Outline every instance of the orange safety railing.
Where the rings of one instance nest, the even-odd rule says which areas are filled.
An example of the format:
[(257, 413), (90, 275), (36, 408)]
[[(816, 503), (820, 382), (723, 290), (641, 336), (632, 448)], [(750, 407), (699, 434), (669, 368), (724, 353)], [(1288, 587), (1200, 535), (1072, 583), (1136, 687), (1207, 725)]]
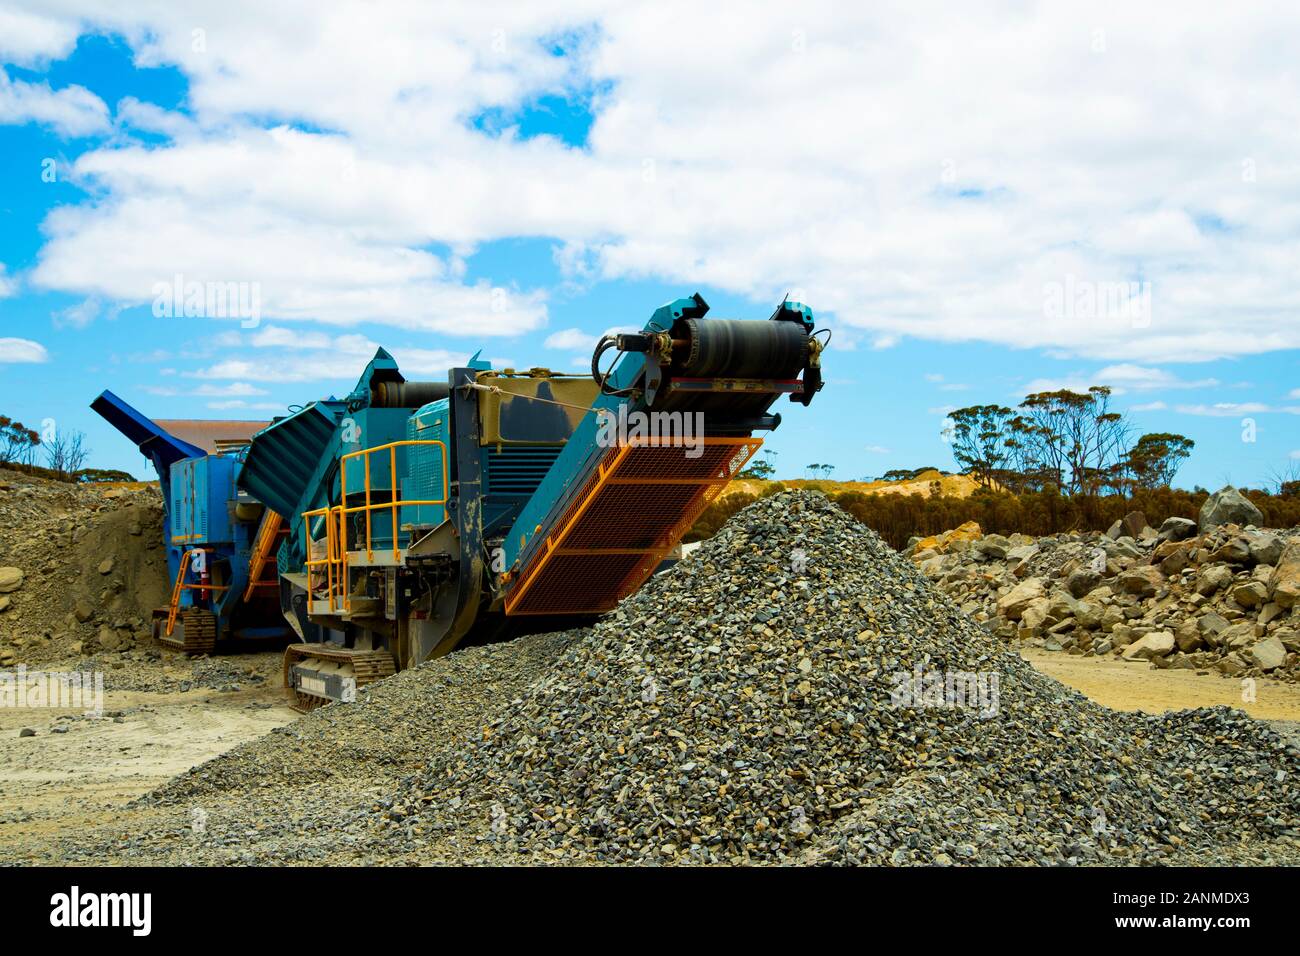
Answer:
[[(398, 520), (400, 508), (418, 506), (446, 506), (449, 494), (448, 451), (445, 443), (438, 440), (410, 440), (393, 442), (346, 454), (340, 458), (340, 482), (342, 501), (340, 505), (303, 512), (307, 552), (306, 564), (310, 591), (313, 569), (325, 567), (329, 611), (348, 610), (347, 574), (349, 547), (347, 517), (353, 514), (365, 514), (365, 549), (368, 561), (374, 558), (372, 515), (377, 510), (384, 509), (390, 511), (393, 561), (400, 561), (401, 545)], [(443, 496), (439, 499), (404, 500), (401, 496), (397, 468), (397, 449), (406, 446), (434, 446), (440, 447), (443, 485)], [(387, 450), (389, 457), (389, 475), (392, 483), (391, 500), (377, 503), (372, 501), (370, 458), (373, 454)], [(364, 486), (365, 504), (349, 506), (348, 497), (363, 492), (347, 492), (347, 461), (362, 457), (364, 472)], [(326, 515), (326, 556), (321, 558), (311, 558), (311, 518)]]
[[(339, 506), (311, 510), (303, 513), (306, 548), (306, 562), (309, 597), (315, 590), (312, 580), (314, 569), (325, 566), (327, 596), (330, 612), (336, 611), (335, 595), (343, 577), (343, 560), (337, 543), (342, 532), (342, 514)], [(325, 524), (326, 538), (326, 553), (324, 558), (312, 558), (312, 550), (311, 519), (322, 515), (326, 516)], [(335, 517), (339, 521), (339, 536), (335, 534)]]
[(265, 579), (264, 571), (275, 550), (286, 533), (282, 518), (279, 514), (268, 509), (259, 528), (253, 547), (249, 565), (248, 582), (243, 599), (247, 601), (251, 600), (258, 588), (278, 587), (278, 580), (274, 577), (269, 580)]
[[(446, 506), (449, 491), (448, 474), (448, 452), (444, 442), (437, 440), (419, 440), (409, 439), (389, 443), (343, 455), (340, 460), (340, 484), (342, 491), (342, 514), (345, 520), (348, 514), (364, 513), (366, 517), (366, 548), (368, 560), (373, 560), (372, 525), (372, 513), (378, 509), (391, 509), (392, 547), (394, 562), (400, 558), (398, 514), (400, 508), (410, 506)], [(443, 497), (437, 500), (402, 500), (397, 475), (396, 459), (398, 448), (406, 446), (433, 446), (440, 447), (443, 484)], [(372, 504), (370, 480), (371, 471), (370, 456), (380, 451), (389, 451), (389, 473), (392, 484), (392, 501)], [(348, 459), (363, 458), (365, 505), (348, 507), (348, 497), (346, 471)], [(348, 552), (345, 523), (345, 535), (341, 545), (344, 555)]]
[(185, 551), (181, 558), (177, 576), (172, 593), (166, 625), (166, 635), (170, 637), (173, 633), (176, 620), (178, 616), (181, 593), (185, 590), (214, 591), (223, 591), (228, 590), (228, 586), (193, 584), (187, 584), (184, 579), (187, 571), (191, 568), (193, 554), (201, 552), (209, 552), (215, 550), (211, 548), (193, 548)]

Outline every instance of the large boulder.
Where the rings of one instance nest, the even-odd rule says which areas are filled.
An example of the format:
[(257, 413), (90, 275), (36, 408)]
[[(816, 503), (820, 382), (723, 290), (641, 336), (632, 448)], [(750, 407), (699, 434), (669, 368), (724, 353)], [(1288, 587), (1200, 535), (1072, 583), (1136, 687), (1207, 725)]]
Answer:
[(1058, 622), (1074, 616), (1077, 609), (1077, 603), (1073, 596), (1064, 590), (1056, 590), (1051, 593), (1047, 613)]
[(1250, 646), (1255, 640), (1257, 636), (1254, 622), (1243, 621), (1231, 625), (1216, 636), (1219, 644), (1233, 650), (1238, 650)]
[(1174, 650), (1176, 643), (1174, 635), (1167, 631), (1155, 631), (1144, 636), (1126, 647), (1122, 655), (1125, 660), (1150, 660), (1157, 657), (1163, 657)]
[(990, 560), (1001, 560), (1005, 559), (1010, 548), (1009, 541), (1005, 536), (995, 534), (976, 540), (972, 545), (976, 553)]
[(22, 586), (24, 579), (24, 574), (22, 570), (16, 567), (8, 566), (4, 567), (0, 567), (0, 593), (9, 593), (17, 590)]
[(1218, 613), (1210, 611), (1206, 613), (1196, 620), (1198, 629), (1205, 642), (1211, 646), (1217, 646), (1220, 642), (1220, 636), (1230, 626), (1228, 621)]
[(1266, 603), (1268, 596), (1268, 588), (1263, 582), (1256, 580), (1250, 580), (1235, 585), (1230, 592), (1231, 598), (1244, 608), (1252, 608)]
[(1184, 653), (1191, 653), (1200, 649), (1205, 643), (1200, 631), (1197, 620), (1192, 618), (1187, 618), (1179, 626), (1175, 633), (1175, 639), (1179, 650)]
[(1164, 577), (1160, 569), (1149, 565), (1134, 568), (1118, 576), (1117, 583), (1123, 591), (1142, 597), (1149, 597), (1155, 594), (1164, 584)]
[(1250, 648), (1249, 655), (1253, 662), (1264, 671), (1270, 671), (1282, 666), (1285, 662), (1287, 657), (1287, 651), (1279, 640), (1275, 637), (1270, 637), (1257, 643)]
[(1234, 574), (1230, 568), (1221, 564), (1204, 567), (1198, 574), (1196, 589), (1200, 594), (1208, 597), (1234, 582)]
[(1078, 626), (1090, 630), (1096, 630), (1101, 628), (1103, 619), (1103, 607), (1098, 603), (1086, 600), (1080, 600), (1075, 607), (1075, 618)]
[(1253, 503), (1235, 488), (1228, 486), (1208, 497), (1202, 506), (1198, 518), (1198, 526), (1201, 533), (1213, 528), (1226, 524), (1247, 525), (1260, 525), (1263, 521), (1263, 515)]
[(1197, 523), (1189, 519), (1177, 516), (1168, 518), (1160, 525), (1159, 536), (1162, 541), (1182, 541), (1194, 536), (1197, 531)]
[(1021, 611), (1017, 635), (1020, 639), (1027, 640), (1039, 636), (1043, 629), (1048, 615), (1049, 600), (1044, 597), (1033, 601)]
[(1291, 540), (1279, 558), (1270, 582), (1272, 601), (1282, 608), (1293, 608), (1300, 604), (1300, 540)]
[(1249, 540), (1243, 536), (1236, 536), (1223, 543), (1211, 556), (1211, 560), (1235, 564), (1246, 564), (1250, 558)]
[(959, 551), (969, 548), (971, 543), (979, 539), (982, 533), (979, 524), (973, 521), (968, 521), (956, 528), (937, 535), (926, 537), (916, 542), (915, 551), (933, 550), (937, 552)]
[(1076, 598), (1082, 598), (1100, 585), (1103, 579), (1102, 574), (1090, 566), (1074, 570), (1069, 575), (1066, 582), (1066, 586), (1072, 596)]
[(997, 605), (998, 614), (1010, 620), (1019, 620), (1027, 608), (1036, 601), (1047, 597), (1047, 592), (1042, 579), (1036, 577), (1027, 579), (1018, 584), (1007, 593), (998, 599)]
[(1280, 558), (1285, 548), (1285, 541), (1277, 535), (1260, 534), (1252, 537), (1249, 544), (1250, 558), (1255, 564), (1274, 566)]
[(1149, 527), (1146, 517), (1141, 511), (1133, 511), (1120, 520), (1124, 533), (1135, 539), (1141, 538), (1143, 531)]
[(1159, 566), (1164, 574), (1172, 576), (1178, 574), (1189, 566), (1191, 562), (1189, 545), (1179, 544), (1159, 561)]

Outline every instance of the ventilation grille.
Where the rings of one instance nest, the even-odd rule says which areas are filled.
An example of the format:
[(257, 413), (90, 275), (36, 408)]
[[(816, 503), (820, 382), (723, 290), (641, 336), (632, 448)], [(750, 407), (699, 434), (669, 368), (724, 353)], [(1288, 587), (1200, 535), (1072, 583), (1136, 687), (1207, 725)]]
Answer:
[(531, 495), (537, 489), (551, 467), (563, 446), (513, 446), (487, 452), (486, 493), (500, 495)]

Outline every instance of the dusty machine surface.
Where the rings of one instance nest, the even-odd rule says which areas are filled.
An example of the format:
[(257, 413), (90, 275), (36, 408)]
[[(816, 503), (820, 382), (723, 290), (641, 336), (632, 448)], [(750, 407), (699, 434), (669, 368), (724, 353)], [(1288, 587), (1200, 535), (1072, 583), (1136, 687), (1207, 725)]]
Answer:
[(192, 654), (210, 653), (221, 643), (237, 639), (282, 642), (292, 636), (279, 611), (273, 553), (285, 534), (279, 515), (236, 487), (249, 437), (266, 423), (241, 421), (175, 421), (150, 419), (107, 389), (90, 406), (134, 443), (155, 468), (162, 491), (164, 543), (172, 588), (169, 604), (153, 611), (153, 634), (159, 642)]
[(346, 398), (318, 400), (256, 432), (242, 456), (236, 487), (277, 517), (284, 536), (274, 541), (259, 534), (251, 553), (263, 556), (274, 543), (275, 587), (283, 613), (300, 640), (285, 651), (285, 680), (300, 708), (354, 699), (357, 687), (451, 650), (466, 639), (490, 639), (521, 627), (563, 627), (576, 617), (600, 615), (639, 587), (672, 552), (703, 509), (757, 451), (761, 433), (781, 423), (770, 407), (781, 395), (806, 406), (820, 387), (821, 338), (815, 337), (811, 309), (785, 301), (767, 321), (707, 320), (708, 305), (697, 295), (662, 305), (639, 333), (605, 337), (596, 348), (590, 376), (493, 368), (477, 359), (449, 371), (447, 381), (407, 382), (390, 355), (380, 348)]

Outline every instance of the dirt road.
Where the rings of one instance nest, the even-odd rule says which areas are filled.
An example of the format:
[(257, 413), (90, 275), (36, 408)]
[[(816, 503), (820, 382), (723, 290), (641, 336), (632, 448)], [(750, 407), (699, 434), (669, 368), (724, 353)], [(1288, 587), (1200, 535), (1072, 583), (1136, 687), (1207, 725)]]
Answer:
[(1249, 684), (1213, 673), (1199, 677), (1195, 671), (1180, 669), (1154, 670), (1144, 662), (1125, 662), (1110, 658), (1090, 658), (1025, 648), (1021, 654), (1039, 670), (1080, 691), (1093, 700), (1113, 709), (1159, 713), (1165, 711), (1224, 705), (1239, 709), (1261, 720), (1300, 722), (1300, 685), (1258, 678)]
[[(103, 718), (85, 717), (80, 710), (0, 709), (0, 842), (12, 851), (50, 831), (67, 831), (112, 819), (116, 808), (194, 766), (297, 718), (278, 688), (261, 688), (236, 692), (201, 690), (171, 694), (131, 691), (106, 692)], [(36, 736), (20, 737), (24, 727), (36, 731)]]

